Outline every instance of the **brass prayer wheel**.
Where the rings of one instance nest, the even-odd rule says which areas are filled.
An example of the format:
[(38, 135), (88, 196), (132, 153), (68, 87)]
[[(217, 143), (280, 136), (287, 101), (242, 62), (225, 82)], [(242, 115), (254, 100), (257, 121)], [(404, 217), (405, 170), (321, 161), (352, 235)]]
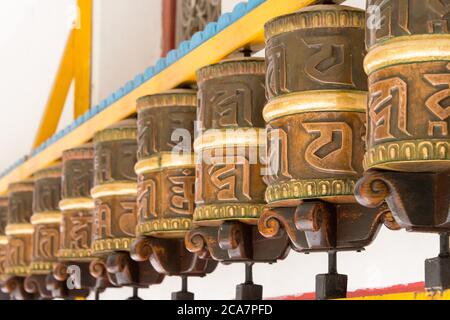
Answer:
[(184, 234), (192, 228), (192, 216), (194, 212), (195, 177), (195, 159), (192, 147), (194, 136), (194, 123), (196, 119), (197, 105), (197, 98), (196, 91), (179, 89), (160, 94), (142, 97), (137, 101), (138, 115), (138, 161), (135, 168), (138, 176), (138, 210), (139, 222), (137, 228), (138, 236), (152, 236), (162, 238), (184, 238)]
[(438, 1), (392, 1), (368, 0), (367, 43), (369, 51), (363, 63), (369, 77), (369, 103), (367, 141), (367, 153), (363, 162), (367, 169), (384, 169), (403, 172), (450, 172), (450, 114), (447, 101), (449, 95), (450, 71), (450, 42), (448, 8)]
[(359, 251), (373, 241), (383, 221), (389, 221), (389, 211), (385, 206), (374, 210), (362, 207), (356, 201), (354, 194), (355, 185), (364, 172), (363, 165), (367, 91), (367, 78), (363, 70), (365, 25), (365, 11), (350, 7), (330, 4), (311, 6), (295, 13), (276, 18), (266, 24), (266, 52), (267, 68), (266, 87), (268, 102), (263, 111), (263, 116), (267, 123), (268, 159), (268, 169), (266, 198), (268, 205), (259, 222), (259, 231), (270, 239), (285, 230), (294, 249), (300, 252), (329, 252), (329, 272), (316, 277), (316, 299), (329, 299), (345, 297), (347, 289), (347, 276), (337, 273), (337, 252), (348, 250)]
[[(0, 287), (2, 287), (7, 279), (6, 272), (7, 248), (8, 243), (8, 239), (6, 235), (6, 229), (8, 214), (8, 197), (0, 197)], [(0, 292), (0, 300), (9, 300), (9, 294)]]
[(92, 249), (94, 255), (105, 258), (104, 266), (95, 261), (91, 263), (91, 273), (95, 278), (103, 277), (107, 273), (109, 279), (113, 285), (120, 286), (124, 285), (138, 288), (160, 283), (164, 277), (160, 274), (148, 263), (137, 263), (130, 258), (130, 250), (135, 237), (137, 222), (137, 178), (134, 168), (137, 161), (137, 127), (135, 119), (128, 119), (95, 134), (94, 139), (94, 183), (90, 194), (95, 200), (94, 225)]
[(265, 239), (258, 231), (257, 224), (266, 204), (264, 197), (266, 186), (264, 180), (264, 165), (266, 138), (262, 111), (266, 102), (265, 93), (265, 77), (266, 65), (264, 59), (248, 57), (242, 57), (223, 61), (200, 69), (197, 73), (199, 92), (198, 126), (199, 136), (194, 143), (194, 149), (197, 157), (196, 176), (196, 207), (194, 215), (194, 229), (186, 235), (185, 242), (189, 251), (210, 256), (217, 261), (228, 263), (244, 263), (246, 267), (246, 282), (236, 287), (236, 300), (262, 300), (263, 286), (253, 284), (252, 267), (254, 263), (272, 263), (285, 258), (289, 250), (286, 233), (281, 234), (271, 239)]
[(59, 252), (59, 258), (62, 260), (88, 261), (92, 259), (92, 251), (91, 246), (92, 242), (93, 224), (95, 204), (90, 194), (93, 184), (94, 174), (94, 149), (92, 144), (88, 144), (72, 149), (63, 152), (62, 182), (62, 198), (59, 204), (63, 217), (61, 231), (61, 246)]
[(262, 110), (266, 101), (265, 96), (264, 83), (266, 66), (264, 59), (256, 58), (243, 58), (228, 60), (202, 68), (197, 73), (197, 77), (199, 89), (199, 107), (198, 116), (200, 135), (195, 141), (194, 146), (197, 155), (196, 206), (194, 220), (197, 226), (219, 225), (225, 221), (240, 221), (251, 224), (255, 224), (265, 205), (264, 195), (266, 186), (263, 180), (263, 170), (261, 156), (265, 151), (265, 136), (264, 121), (262, 117)]
[(33, 200), (34, 182), (30, 180), (20, 182), (11, 184), (8, 190), (8, 212), (7, 225), (5, 231), (8, 241), (6, 252), (7, 252), (6, 266), (5, 268), (6, 280), (3, 285), (2, 290), (9, 293), (12, 299), (21, 300), (32, 299), (36, 297), (25, 292), (24, 283), (25, 277), (28, 276), (30, 265), (32, 261), (32, 251), (33, 225), (29, 222), (33, 213)]
[(8, 215), (8, 197), (0, 197), (0, 284), (4, 281), (6, 277), (6, 267), (7, 251), (8, 239), (6, 235), (6, 230)]
[(52, 272), (54, 264), (58, 261), (57, 258), (60, 242), (60, 230), (62, 219), (62, 214), (59, 208), (59, 203), (61, 199), (61, 165), (57, 165), (39, 171), (34, 175), (35, 185), (33, 201), (33, 214), (30, 220), (34, 228), (33, 237), (33, 251), (32, 262), (30, 266), (30, 273), (38, 275), (46, 275)]
[(365, 15), (364, 11), (349, 7), (333, 5), (320, 5), (310, 7), (296, 13), (276, 18), (266, 24), (267, 86), (268, 103), (263, 113), (268, 125), (269, 184), (266, 195), (269, 204), (275, 206), (290, 205), (302, 199), (324, 199), (329, 202), (340, 203), (352, 202), (354, 186), (358, 178), (363, 173), (362, 160), (364, 152), (365, 116), (367, 96), (367, 80), (362, 67), (364, 55), (364, 31)]
[(30, 220), (33, 213), (33, 201), (34, 181), (25, 181), (23, 182), (11, 184), (9, 188), (9, 206), (8, 223), (6, 227), (6, 234), (8, 238), (6, 275), (24, 277), (28, 275), (32, 257), (32, 239), (34, 230)]
[(137, 177), (134, 171), (134, 167), (136, 163), (137, 143), (137, 129), (135, 120), (125, 120), (116, 125), (99, 132), (94, 137), (95, 154), (94, 159), (94, 186), (90, 194), (95, 200), (94, 228), (92, 249), (95, 255), (107, 254), (117, 251), (128, 251), (135, 236), (135, 230), (137, 221), (136, 212)]

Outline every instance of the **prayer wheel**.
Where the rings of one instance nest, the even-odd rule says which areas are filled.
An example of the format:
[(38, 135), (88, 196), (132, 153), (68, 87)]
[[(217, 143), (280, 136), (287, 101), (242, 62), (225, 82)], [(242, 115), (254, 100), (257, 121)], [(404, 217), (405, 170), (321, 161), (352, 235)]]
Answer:
[[(168, 275), (177, 275), (182, 277), (193, 276), (204, 276), (214, 270), (217, 263), (211, 260), (200, 259), (199, 255), (188, 252), (184, 245), (185, 234), (192, 229), (192, 221), (194, 210), (195, 184), (195, 156), (193, 150), (194, 128), (197, 112), (197, 94), (196, 90), (176, 89), (165, 93), (147, 96), (140, 98), (137, 103), (138, 113), (138, 161), (135, 168), (138, 179), (138, 193), (137, 197), (139, 222), (137, 226), (138, 240), (134, 243), (132, 251), (134, 259), (138, 261), (150, 261), (156, 269)], [(180, 293), (174, 293), (173, 298), (186, 300), (194, 297), (184, 288)]]
[(366, 143), (367, 151), (364, 158), (365, 174), (356, 187), (357, 198), (360, 203), (369, 207), (376, 207), (386, 201), (392, 213), (393, 219), (401, 228), (416, 232), (431, 232), (441, 234), (441, 252), (439, 258), (426, 260), (426, 288), (440, 290), (450, 288), (450, 254), (448, 246), (450, 227), (450, 133), (450, 109), (448, 104), (450, 77), (450, 8), (439, 1), (426, 0), (422, 1), (389, 1), (369, 0), (367, 4), (367, 26), (366, 41), (368, 52), (364, 64), (369, 80), (368, 118)]
[(88, 292), (91, 290), (97, 294), (110, 284), (105, 273), (103, 278), (99, 276), (98, 280), (90, 275), (90, 263), (94, 261), (100, 264), (104, 263), (93, 256), (91, 247), (92, 243), (93, 225), (95, 204), (90, 194), (93, 185), (94, 173), (94, 148), (92, 144), (88, 144), (68, 150), (63, 153), (61, 201), (58, 203), (62, 213), (61, 238), (61, 244), (59, 250), (59, 263), (54, 266), (54, 275), (60, 281), (72, 280), (74, 287), (79, 290), (83, 290)]
[[(6, 269), (7, 251), (8, 239), (5, 232), (6, 227), (7, 223), (8, 213), (8, 197), (0, 197), (0, 287), (2, 287), (7, 278), (6, 275)], [(0, 300), (9, 300), (9, 294), (0, 292)]]
[[(197, 73), (199, 105), (198, 120), (199, 137), (195, 141), (194, 146), (197, 157), (196, 193), (196, 207), (194, 215), (194, 228), (186, 237), (186, 247), (192, 252), (208, 252), (215, 260), (228, 263), (243, 262), (247, 267), (247, 276), (251, 279), (251, 265), (256, 262), (274, 262), (285, 257), (288, 251), (287, 236), (283, 234), (269, 240), (260, 235), (257, 228), (258, 217), (263, 213), (265, 204), (264, 161), (266, 138), (262, 110), (266, 102), (264, 84), (266, 66), (264, 59), (247, 57), (228, 60), (202, 68)], [(262, 287), (254, 285), (248, 278), (248, 285), (238, 286), (237, 299), (254, 299), (262, 298)]]
[(25, 291), (25, 279), (28, 275), (32, 257), (33, 225), (29, 222), (33, 213), (33, 200), (34, 182), (30, 180), (14, 183), (9, 186), (8, 195), (8, 215), (5, 233), (8, 239), (6, 266), (5, 270), (6, 278), (2, 290), (10, 294), (12, 300), (29, 300), (41, 298), (37, 295), (32, 295)]
[(264, 118), (267, 123), (268, 167), (266, 199), (268, 203), (266, 211), (260, 219), (259, 226), (261, 233), (270, 238), (278, 234), (281, 229), (285, 229), (295, 250), (301, 252), (325, 251), (330, 253), (330, 274), (318, 275), (316, 291), (318, 300), (345, 296), (347, 277), (336, 273), (336, 252), (344, 250), (360, 250), (372, 241), (386, 215), (386, 209), (370, 210), (357, 204), (353, 193), (356, 182), (363, 172), (364, 143), (367, 93), (367, 79), (363, 71), (365, 12), (355, 8), (331, 4), (308, 7), (298, 12), (276, 18), (266, 24), (266, 57), (267, 63), (266, 90), (268, 102), (263, 111)]
[[(62, 298), (67, 296), (67, 290), (65, 283), (57, 282), (53, 277), (53, 267), (58, 261), (57, 257), (60, 243), (60, 230), (62, 218), (62, 214), (59, 208), (59, 202), (61, 199), (61, 165), (55, 165), (39, 171), (34, 175), (33, 214), (30, 221), (33, 226), (32, 253), (32, 258), (30, 266), (30, 274), (25, 281), (25, 288), (29, 293), (39, 295), (41, 299)], [(46, 285), (51, 282), (51, 288)]]
[[(152, 284), (158, 284), (163, 280), (163, 276), (155, 271), (148, 263), (137, 263), (131, 260), (129, 253), (131, 245), (135, 238), (135, 232), (137, 224), (136, 200), (137, 192), (137, 177), (134, 170), (137, 160), (137, 128), (135, 119), (128, 119), (97, 133), (94, 138), (94, 185), (91, 191), (91, 195), (95, 200), (94, 226), (92, 247), (94, 256), (106, 258), (106, 270), (110, 279), (114, 285), (119, 286), (146, 287)], [(91, 265), (91, 272), (93, 276), (101, 274)]]

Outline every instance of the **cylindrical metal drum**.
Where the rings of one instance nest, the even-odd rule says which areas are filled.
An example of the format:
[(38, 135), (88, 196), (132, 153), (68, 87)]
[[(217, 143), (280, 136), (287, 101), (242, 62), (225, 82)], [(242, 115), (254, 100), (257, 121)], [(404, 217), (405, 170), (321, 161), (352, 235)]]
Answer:
[(192, 216), (194, 212), (195, 177), (195, 158), (192, 148), (194, 136), (194, 123), (196, 119), (197, 103), (196, 90), (174, 90), (165, 93), (143, 97), (138, 100), (138, 162), (135, 168), (138, 175), (138, 213), (139, 219), (137, 230), (138, 236), (151, 236), (165, 238), (184, 238), (184, 234), (192, 228)]
[(24, 277), (28, 275), (32, 257), (32, 247), (33, 227), (30, 222), (31, 217), (33, 213), (33, 201), (34, 181), (24, 181), (22, 182), (9, 185), (9, 209), (6, 229), (5, 232), (8, 238), (6, 272), (7, 276), (13, 276)]
[(450, 171), (450, 110), (448, 102), (450, 79), (450, 13), (449, 8), (440, 1), (426, 0), (385, 0), (368, 0), (367, 36), (366, 40), (369, 51), (364, 63), (366, 71), (369, 76), (369, 102), (367, 148), (364, 164), (367, 169), (375, 168), (406, 172), (441, 172)]
[(8, 239), (6, 235), (6, 229), (8, 214), (8, 197), (0, 197), (0, 284), (5, 279), (7, 252)]
[(73, 260), (80, 261), (92, 259), (92, 242), (93, 220), (95, 204), (91, 196), (90, 192), (93, 186), (94, 174), (94, 149), (92, 144), (87, 144), (82, 146), (68, 150), (63, 153), (62, 186), (62, 199), (59, 205), (63, 215), (63, 219), (61, 229), (61, 246), (59, 252), (59, 258), (62, 260)]
[(196, 196), (196, 207), (194, 218), (196, 225), (218, 225), (225, 221), (236, 220), (255, 225), (265, 205), (264, 196), (266, 186), (263, 180), (263, 167), (262, 163), (264, 159), (266, 140), (262, 110), (266, 101), (265, 96), (264, 78), (266, 69), (264, 59), (254, 58), (242, 58), (234, 60), (228, 60), (200, 69), (197, 74), (197, 78), (199, 89), (199, 101), (198, 126), (200, 133), (194, 144), (195, 151), (197, 155)]
[(95, 200), (94, 226), (93, 237), (93, 254), (100, 255), (121, 251), (129, 251), (131, 244), (135, 237), (135, 230), (137, 222), (136, 209), (137, 179), (134, 169), (137, 159), (137, 131), (136, 120), (130, 119), (121, 122), (96, 134), (94, 138), (94, 186), (90, 193)]
[(267, 66), (266, 89), (269, 101), (264, 110), (264, 117), (268, 124), (268, 188), (265, 196), (270, 206), (296, 206), (300, 200), (311, 199), (319, 199), (336, 203), (350, 203), (355, 201), (353, 196), (354, 186), (363, 171), (362, 162), (364, 153), (365, 117), (367, 97), (367, 79), (363, 71), (365, 15), (364, 11), (351, 7), (335, 5), (319, 5), (309, 7), (298, 12), (276, 18), (266, 24), (266, 54)]
[(57, 262), (57, 256), (60, 244), (60, 230), (62, 219), (62, 214), (59, 209), (59, 203), (61, 199), (61, 165), (57, 165), (39, 171), (34, 175), (35, 185), (33, 201), (33, 215), (31, 218), (31, 222), (34, 228), (33, 239), (33, 253), (30, 271), (33, 274), (50, 274), (53, 270), (53, 264)]

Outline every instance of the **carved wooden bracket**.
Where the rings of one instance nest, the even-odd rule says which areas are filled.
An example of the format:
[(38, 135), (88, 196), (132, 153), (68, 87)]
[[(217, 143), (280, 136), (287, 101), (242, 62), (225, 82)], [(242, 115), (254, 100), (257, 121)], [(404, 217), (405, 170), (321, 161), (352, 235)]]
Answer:
[(369, 209), (356, 204), (332, 204), (319, 201), (305, 201), (296, 208), (292, 207), (276, 208), (268, 210), (262, 215), (259, 221), (259, 230), (261, 234), (268, 238), (278, 237), (281, 232), (286, 231), (294, 250), (301, 252), (326, 251), (335, 250), (341, 251), (350, 250), (361, 250), (372, 242), (380, 228), (382, 222), (387, 221), (391, 228), (396, 229), (389, 218), (389, 210), (384, 206), (377, 209)]
[(283, 259), (287, 256), (289, 249), (288, 239), (286, 233), (282, 232), (271, 239), (264, 238), (258, 231), (257, 226), (250, 225), (235, 221), (233, 222), (224, 222), (221, 226), (201, 227), (197, 228), (186, 234), (185, 241), (185, 245), (189, 251), (204, 256), (210, 255), (214, 260), (222, 262), (243, 262), (247, 261), (254, 262), (275, 262), (276, 260)]
[(131, 250), (131, 255), (134, 260), (142, 262), (149, 261), (153, 267), (160, 273), (171, 276), (204, 276), (214, 271), (218, 263), (210, 259), (202, 259), (199, 254), (188, 252), (185, 247), (183, 239), (163, 239), (151, 237), (145, 237), (137, 240), (133, 243)]
[(450, 175), (447, 173), (436, 174), (430, 173), (408, 173), (373, 171), (367, 171), (357, 184), (356, 189), (356, 193), (357, 199), (362, 205), (373, 208), (378, 206), (386, 201), (391, 211), (393, 217), (400, 227), (409, 231), (424, 232), (448, 232), (450, 229)]
[(27, 277), (26, 277), (24, 281), (24, 285), (25, 291), (37, 297), (38, 299), (43, 300), (49, 300), (53, 298), (53, 292), (47, 288), (47, 283), (46, 281), (47, 275), (31, 275)]
[(111, 283), (116, 286), (129, 286), (146, 288), (151, 285), (160, 284), (165, 276), (159, 273), (147, 262), (137, 262), (131, 259), (129, 252), (115, 252), (108, 255), (105, 261), (98, 260), (91, 262), (90, 269), (91, 275), (96, 278), (99, 279), (106, 275)]
[(11, 298), (11, 300), (33, 300), (37, 298), (39, 298), (34, 295), (29, 293), (25, 290), (25, 278), (19, 277), (8, 277), (2, 285), (2, 291), (5, 293), (9, 294)]

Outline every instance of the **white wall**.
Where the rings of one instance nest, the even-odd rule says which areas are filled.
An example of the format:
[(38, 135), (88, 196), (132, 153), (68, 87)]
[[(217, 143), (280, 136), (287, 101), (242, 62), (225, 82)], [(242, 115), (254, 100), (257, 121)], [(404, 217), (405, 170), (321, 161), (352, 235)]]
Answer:
[[(24, 154), (28, 153), (60, 59), (69, 30), (73, 11), (74, 0), (18, 0), (14, 1), (2, 1), (0, 15), (0, 141), (3, 150), (0, 160), (0, 169), (6, 167)], [(99, 101), (153, 63), (159, 54), (160, 34), (160, 6), (158, 0), (95, 0), (93, 88), (94, 103)], [(424, 259), (438, 255), (438, 236), (419, 234), (409, 234), (403, 231), (391, 232), (383, 228), (375, 242), (362, 253), (343, 253), (339, 255), (339, 271), (349, 275), (349, 289), (384, 287), (397, 284), (421, 281), (424, 277)], [(292, 252), (287, 259), (274, 265), (259, 265), (255, 267), (255, 282), (265, 285), (265, 297), (271, 297), (314, 291), (315, 275), (326, 271), (326, 254), (303, 255)], [(243, 281), (244, 266), (240, 265), (219, 266), (214, 273), (203, 279), (192, 279), (190, 288), (199, 299), (229, 299), (234, 297), (235, 285)], [(142, 291), (141, 296), (147, 299), (170, 299), (170, 292), (180, 290), (180, 281), (176, 278), (167, 278), (162, 285)], [(121, 299), (131, 296), (131, 289), (109, 290), (102, 298)], [(223, 0), (224, 12), (231, 10), (239, 0)], [(363, 7), (364, 0), (353, 0), (346, 3)], [(66, 125), (70, 120), (70, 107), (62, 122)]]

